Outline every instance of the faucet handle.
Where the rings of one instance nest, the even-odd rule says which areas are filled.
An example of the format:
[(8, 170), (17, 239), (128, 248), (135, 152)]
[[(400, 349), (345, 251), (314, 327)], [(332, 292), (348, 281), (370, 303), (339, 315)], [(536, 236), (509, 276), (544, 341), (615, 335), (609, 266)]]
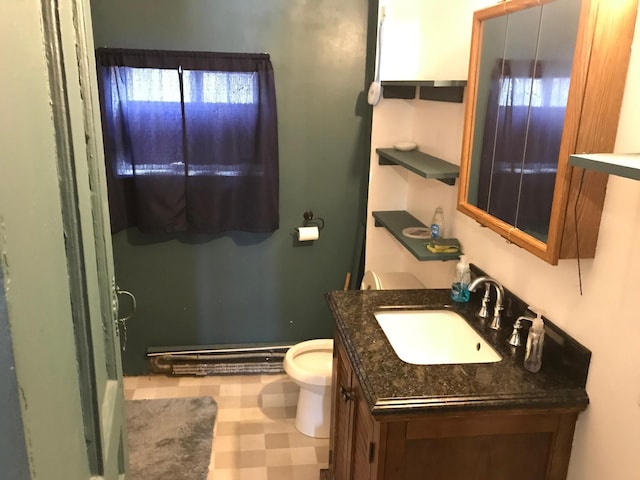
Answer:
[(489, 283), (485, 283), (485, 290), (484, 295), (482, 300), (482, 304), (481, 308), (478, 313), (478, 317), (483, 318), (488, 318), (490, 315), (488, 309), (488, 305), (490, 298), (490, 290), (491, 286)]
[(511, 346), (518, 347), (522, 345), (520, 337), (520, 330), (523, 328), (522, 321), (525, 320), (533, 322), (534, 318), (525, 316), (520, 316), (514, 323), (512, 332), (508, 342)]
[(492, 321), (490, 328), (496, 330), (500, 330), (501, 328), (501, 311), (503, 310), (503, 306), (497, 302), (496, 303), (494, 307), (494, 313)]

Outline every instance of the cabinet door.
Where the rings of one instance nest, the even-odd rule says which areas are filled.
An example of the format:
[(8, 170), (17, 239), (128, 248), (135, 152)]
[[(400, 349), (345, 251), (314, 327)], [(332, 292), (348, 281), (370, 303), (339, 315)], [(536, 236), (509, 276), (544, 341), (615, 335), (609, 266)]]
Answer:
[(332, 402), (332, 424), (330, 444), (330, 466), (333, 480), (350, 480), (352, 434), (353, 408), (352, 371), (338, 335), (336, 335), (334, 341), (334, 352), (332, 386), (333, 395)]
[(390, 430), (386, 451), (386, 478), (413, 480), (435, 479), (442, 480), (513, 480), (565, 480), (569, 461), (575, 421), (577, 417), (577, 412), (558, 413), (510, 411), (487, 413), (474, 413), (455, 415), (434, 415), (429, 418), (418, 418), (405, 422), (394, 422)]
[(337, 336), (334, 340), (334, 373), (332, 382), (333, 390), (331, 444), (331, 469), (334, 480), (365, 480), (371, 478), (378, 452), (374, 440), (375, 423), (371, 414), (356, 377), (353, 373), (348, 358), (340, 340)]
[(378, 453), (377, 451), (379, 446), (374, 442), (374, 421), (369, 410), (367, 402), (363, 397), (356, 378), (353, 381), (354, 402), (353, 415), (353, 431), (352, 450), (353, 454), (351, 476), (351, 480), (367, 480), (371, 478), (374, 471), (374, 461)]

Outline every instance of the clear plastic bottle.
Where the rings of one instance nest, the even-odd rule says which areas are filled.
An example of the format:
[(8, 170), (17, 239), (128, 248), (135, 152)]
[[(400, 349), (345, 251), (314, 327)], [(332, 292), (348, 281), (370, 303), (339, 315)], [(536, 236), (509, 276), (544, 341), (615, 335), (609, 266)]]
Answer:
[(444, 216), (442, 207), (437, 207), (434, 213), (431, 224), (431, 238), (444, 238)]
[(468, 286), (470, 282), (470, 270), (468, 261), (465, 255), (461, 255), (458, 262), (451, 287), (451, 299), (457, 302), (468, 302), (470, 297)]
[(542, 356), (545, 332), (544, 329), (544, 323), (540, 313), (537, 313), (528, 334), (524, 364), (524, 368), (529, 371), (535, 373), (540, 370), (542, 363)]

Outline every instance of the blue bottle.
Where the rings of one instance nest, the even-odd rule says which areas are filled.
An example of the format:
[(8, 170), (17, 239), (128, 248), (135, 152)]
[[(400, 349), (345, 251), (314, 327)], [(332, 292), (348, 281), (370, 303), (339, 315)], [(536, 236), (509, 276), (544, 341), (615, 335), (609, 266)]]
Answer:
[(435, 210), (430, 227), (431, 229), (431, 238), (444, 238), (444, 216), (442, 207), (437, 207)]

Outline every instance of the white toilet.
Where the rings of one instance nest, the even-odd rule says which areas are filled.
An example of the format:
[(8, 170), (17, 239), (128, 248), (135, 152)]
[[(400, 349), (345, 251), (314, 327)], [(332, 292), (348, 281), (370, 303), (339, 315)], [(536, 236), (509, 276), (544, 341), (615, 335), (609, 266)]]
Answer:
[(329, 438), (330, 432), (331, 390), (333, 355), (333, 339), (316, 339), (299, 343), (293, 346), (287, 351), (283, 363), (284, 370), (300, 387), (295, 425), (300, 432), (308, 436), (316, 438)]
[(390, 290), (413, 289), (424, 289), (424, 286), (416, 277), (409, 273), (405, 272), (384, 272), (378, 273), (371, 271), (366, 271), (361, 284), (361, 290)]
[[(287, 351), (283, 363), (284, 370), (300, 388), (295, 424), (296, 428), (302, 433), (308, 436), (318, 438), (328, 438), (330, 434), (331, 390), (333, 358), (333, 339), (316, 339), (299, 343), (293, 346)], [(367, 271), (362, 279), (361, 290), (406, 289), (421, 289), (425, 287), (416, 277), (409, 273), (403, 272), (389, 272), (376, 274), (372, 271)]]

